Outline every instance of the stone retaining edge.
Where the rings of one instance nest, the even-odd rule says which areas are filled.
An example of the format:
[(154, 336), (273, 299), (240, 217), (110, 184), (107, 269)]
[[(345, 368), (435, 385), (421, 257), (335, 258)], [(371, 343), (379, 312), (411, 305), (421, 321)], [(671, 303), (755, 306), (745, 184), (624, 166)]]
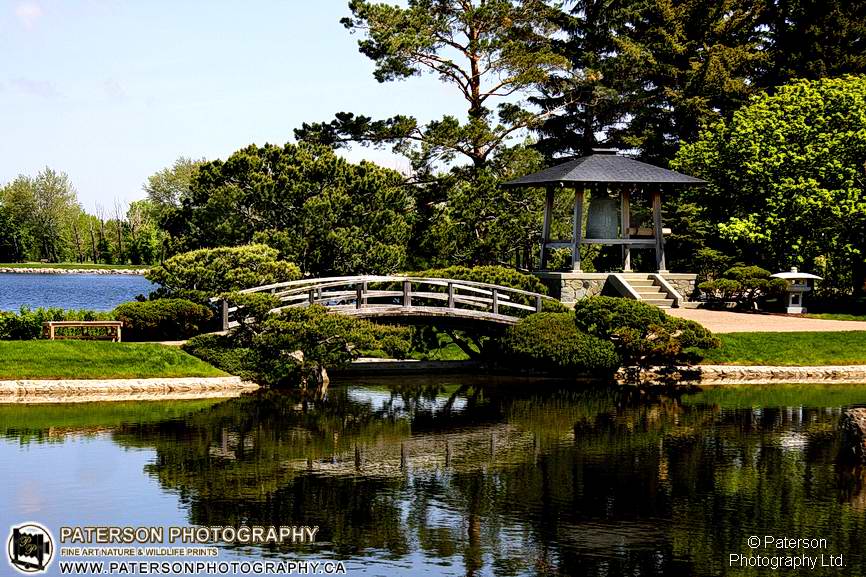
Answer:
[(0, 273), (9, 274), (81, 274), (104, 275), (143, 275), (147, 273), (149, 269), (80, 269), (48, 268), (0, 267)]
[(818, 384), (850, 383), (866, 384), (866, 365), (793, 366), (755, 366), (733, 365), (697, 365), (671, 368), (656, 367), (647, 371), (640, 371), (640, 380), (645, 382), (676, 381), (682, 384), (716, 385), (789, 383)]
[(186, 393), (241, 392), (254, 391), (260, 387), (256, 384), (244, 381), (239, 377), (231, 376), (229, 377), (194, 377), (172, 378), (130, 379), (68, 379), (46, 380), (25, 379), (13, 380), (0, 380), (0, 399), (4, 396), (57, 395), (91, 395), (96, 394), (113, 395), (117, 393)]

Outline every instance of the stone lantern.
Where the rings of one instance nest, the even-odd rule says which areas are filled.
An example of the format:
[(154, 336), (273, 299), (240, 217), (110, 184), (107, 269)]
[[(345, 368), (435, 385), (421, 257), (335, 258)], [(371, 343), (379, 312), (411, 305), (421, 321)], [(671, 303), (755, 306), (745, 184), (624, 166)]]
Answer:
[(782, 272), (771, 275), (772, 278), (779, 278), (786, 281), (787, 287), (785, 292), (786, 296), (786, 313), (791, 314), (801, 314), (807, 312), (803, 302), (806, 293), (811, 291), (812, 287), (809, 281), (819, 280), (823, 278), (813, 274), (799, 272), (797, 267), (792, 267), (790, 272)]

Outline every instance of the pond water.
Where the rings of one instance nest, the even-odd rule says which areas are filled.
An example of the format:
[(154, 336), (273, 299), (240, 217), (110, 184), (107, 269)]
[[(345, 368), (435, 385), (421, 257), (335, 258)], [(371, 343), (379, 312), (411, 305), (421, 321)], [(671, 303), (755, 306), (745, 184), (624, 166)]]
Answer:
[(140, 294), (147, 295), (156, 287), (141, 275), (102, 274), (28, 274), (0, 273), (0, 311), (16, 311), (25, 305), (31, 308), (44, 307), (55, 307), (67, 309), (84, 309), (104, 311), (111, 310), (121, 303), (133, 300)]
[(455, 378), (444, 381), (357, 382), (333, 386), (324, 400), (305, 400), (286, 393), (268, 392), (226, 400), (24, 406), (0, 405), (0, 525), (37, 520), (56, 532), (62, 525), (266, 525), (319, 525), (315, 545), (261, 547), (220, 544), (220, 560), (300, 559), (345, 561), (348, 575), (667, 575), (780, 574), (773, 570), (729, 568), (729, 554), (773, 554), (773, 549), (750, 551), (746, 541), (751, 535), (826, 539), (825, 556), (843, 554), (844, 568), (819, 566), (809, 575), (866, 575), (866, 471), (839, 461), (838, 421), (843, 407), (866, 404), (866, 387), (785, 386), (728, 388), (674, 396), (645, 394), (629, 389), (581, 391), (528, 381), (494, 384)]

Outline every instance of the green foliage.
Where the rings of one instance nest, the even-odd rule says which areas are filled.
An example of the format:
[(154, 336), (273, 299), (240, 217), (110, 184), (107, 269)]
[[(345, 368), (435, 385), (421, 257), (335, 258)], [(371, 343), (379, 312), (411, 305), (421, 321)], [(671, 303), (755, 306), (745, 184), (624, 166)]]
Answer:
[(514, 147), (498, 155), (488, 167), (469, 169), (455, 169), (448, 175), (440, 175), (435, 185), (428, 185), (426, 193), (433, 198), (419, 199), (418, 206), (432, 205), (434, 209), (420, 216), (416, 232), (419, 246), (413, 260), (435, 264), (491, 264), (499, 262), (523, 263), (528, 268), (537, 250), (540, 232), (543, 197), (537, 189), (521, 188), (501, 188), (500, 182), (541, 168), (540, 156), (530, 149)]
[(115, 308), (113, 313), (116, 319), (124, 322), (123, 332), (124, 340), (143, 341), (182, 340), (195, 335), (202, 331), (214, 314), (208, 307), (183, 299), (159, 299), (150, 301), (124, 303)]
[(719, 225), (717, 234), (739, 249), (745, 260), (756, 260), (764, 268), (783, 271), (793, 265), (818, 272), (829, 286), (859, 289), (866, 277), (866, 190), (863, 179), (863, 160), (866, 154), (866, 76), (848, 76), (817, 81), (797, 81), (781, 87), (772, 94), (756, 96), (729, 121), (721, 121), (704, 131), (696, 142), (683, 146), (675, 158), (674, 167), (708, 180), (711, 185), (685, 193), (695, 202), (707, 207), (707, 217)]
[(255, 358), (249, 347), (238, 345), (238, 340), (230, 335), (211, 333), (196, 336), (188, 340), (182, 347), (184, 351), (221, 370), (249, 381), (255, 381), (257, 377)]
[(0, 340), (26, 340), (43, 338), (43, 323), (49, 321), (83, 321), (114, 320), (113, 313), (100, 312), (85, 310), (67, 310), (56, 308), (40, 308), (32, 309), (23, 306), (18, 313), (0, 311)]
[(190, 340), (185, 347), (187, 351), (227, 371), (272, 387), (298, 387), (314, 379), (322, 368), (340, 368), (358, 357), (362, 351), (381, 351), (390, 357), (405, 358), (411, 349), (409, 329), (402, 327), (376, 325), (368, 321), (331, 313), (324, 306), (293, 307), (272, 313), (267, 312), (274, 303), (266, 296), (257, 299), (252, 295), (241, 295), (246, 321), (241, 323), (240, 328), (225, 336), (203, 335)]
[[(385, 345), (391, 353), (402, 349), (408, 352), (409, 330), (393, 327), (383, 327), (367, 321), (330, 313), (322, 306), (314, 305), (301, 308), (288, 308), (264, 320), (261, 325), (261, 330), (253, 339), (251, 347), (257, 360), (257, 369), (259, 381), (271, 386), (293, 386), (306, 379), (309, 371), (324, 368), (340, 368), (359, 356), (361, 350), (371, 350), (382, 349)], [(291, 354), (300, 350), (303, 354), (302, 360)], [(402, 337), (407, 343), (402, 346), (398, 345), (396, 340)]]
[(499, 343), (501, 362), (511, 366), (525, 368), (529, 367), (559, 373), (589, 372), (611, 374), (619, 367), (619, 359), (613, 344), (577, 330), (573, 313), (537, 313), (524, 318), (517, 324), (508, 328)]
[(19, 230), (18, 236), (27, 238), (30, 251), (28, 256), (34, 260), (46, 259), (55, 262), (61, 261), (74, 253), (67, 237), (68, 229), (81, 211), (77, 198), (77, 194), (68, 176), (64, 173), (58, 172), (46, 167), (34, 177), (20, 175), (12, 182), (0, 189), (0, 204), (6, 208), (6, 214)]
[(700, 283), (699, 288), (711, 302), (733, 302), (752, 309), (760, 299), (770, 296), (779, 296), (787, 286), (785, 280), (770, 278), (770, 272), (757, 266), (734, 266), (725, 271), (720, 278)]
[(25, 260), (27, 255), (30, 238), (22, 223), (16, 220), (12, 210), (4, 206), (0, 202), (0, 262), (15, 262)]
[[(440, 2), (432, 0), (410, 0), (406, 6), (352, 0), (349, 5), (352, 15), (341, 21), (348, 30), (361, 32), (358, 49), (375, 63), (374, 77), (381, 82), (393, 81), (427, 73), (435, 75), (466, 100), (468, 120), (464, 123), (451, 114), (422, 125), (412, 116), (398, 115), (382, 120), (340, 112), (331, 123), (304, 124), (295, 134), (297, 139), (335, 145), (353, 141), (368, 144), (393, 143), (395, 151), (409, 156), (417, 170), (427, 173), (437, 164), (451, 161), (457, 156), (470, 160), (476, 168), (483, 167), (516, 131), (536, 125), (542, 116), (516, 104), (509, 96), (522, 93), (543, 80), (551, 70), (567, 65), (567, 60), (552, 50), (549, 35), (556, 31), (549, 17), (553, 11), (542, 1), (528, 0), (516, 4), (510, 0), (488, 0), (480, 6), (471, 2)], [(496, 112), (490, 106), (497, 101)]]
[(710, 248), (700, 248), (694, 255), (693, 260), (693, 268), (683, 269), (686, 270), (694, 270), (697, 274), (699, 280), (710, 280), (721, 277), (724, 271), (731, 267), (735, 259), (717, 250)]
[(635, 300), (610, 297), (591, 297), (577, 301), (574, 308), (576, 325), (578, 329), (601, 339), (612, 341), (624, 366), (674, 365), (695, 362), (698, 358), (693, 349), (713, 349), (720, 343), (707, 329), (695, 322), (670, 316), (657, 307)]
[(170, 168), (163, 169), (148, 177), (147, 182), (143, 185), (143, 189), (152, 203), (156, 206), (159, 215), (163, 215), (168, 211), (179, 206), (182, 200), (189, 194), (190, 186), (200, 166), (206, 163), (205, 159), (194, 160), (186, 157), (179, 157)]
[(200, 166), (188, 194), (165, 220), (165, 226), (178, 245), (193, 248), (240, 245), (252, 242), (266, 243), (279, 250), (282, 258), (296, 263), (306, 273), (317, 275), (352, 273), (391, 273), (404, 265), (411, 226), (412, 200), (400, 174), (368, 162), (351, 164), (326, 147), (302, 144), (250, 146), (234, 153), (225, 161), (215, 161)]
[[(429, 269), (408, 273), (413, 276), (439, 278), (456, 279), (493, 284), (526, 291), (547, 294), (547, 290), (543, 283), (536, 277), (506, 267), (493, 265), (475, 267), (457, 266)], [(546, 299), (543, 303), (543, 311), (560, 312), (567, 308), (559, 302), (552, 299)], [(535, 302), (520, 296), (514, 296), (515, 302), (534, 306)]]
[(301, 273), (296, 265), (278, 259), (278, 251), (265, 245), (255, 244), (235, 247), (224, 247), (212, 249), (201, 249), (177, 255), (150, 269), (145, 278), (160, 285), (151, 296), (159, 298), (183, 298), (206, 305), (209, 298), (228, 292), (269, 284), (300, 279)]
[(587, 154), (601, 134), (606, 144), (640, 150), (642, 158), (664, 164), (672, 157), (680, 140), (693, 141), (702, 128), (721, 118), (727, 118), (752, 95), (798, 78), (819, 78), (866, 72), (866, 53), (861, 45), (866, 25), (866, 6), (863, 2), (792, 0), (688, 0), (668, 2), (576, 0), (567, 3), (553, 19), (562, 32), (553, 43), (554, 50), (572, 63), (567, 73), (552, 73), (544, 83), (543, 97), (533, 99), (545, 109), (563, 107), (563, 112), (546, 118), (538, 145), (547, 157)]

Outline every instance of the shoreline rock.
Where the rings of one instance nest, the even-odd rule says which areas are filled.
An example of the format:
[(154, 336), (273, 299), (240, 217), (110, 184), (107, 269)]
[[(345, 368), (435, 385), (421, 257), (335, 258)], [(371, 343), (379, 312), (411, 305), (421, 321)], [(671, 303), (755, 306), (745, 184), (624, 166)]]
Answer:
[(866, 408), (852, 408), (844, 411), (839, 426), (843, 437), (842, 458), (866, 463)]
[(146, 398), (154, 399), (207, 398), (217, 396), (232, 396), (257, 390), (259, 386), (235, 376), (227, 377), (198, 377), (131, 379), (68, 379), (46, 380), (25, 379), (15, 380), (0, 380), (0, 403), (30, 403), (79, 402), (99, 400), (128, 400)]
[(0, 267), (0, 274), (77, 274), (100, 275), (123, 275), (142, 276), (147, 273), (150, 269), (88, 269), (84, 268), (78, 269), (54, 268), (16, 267)]

